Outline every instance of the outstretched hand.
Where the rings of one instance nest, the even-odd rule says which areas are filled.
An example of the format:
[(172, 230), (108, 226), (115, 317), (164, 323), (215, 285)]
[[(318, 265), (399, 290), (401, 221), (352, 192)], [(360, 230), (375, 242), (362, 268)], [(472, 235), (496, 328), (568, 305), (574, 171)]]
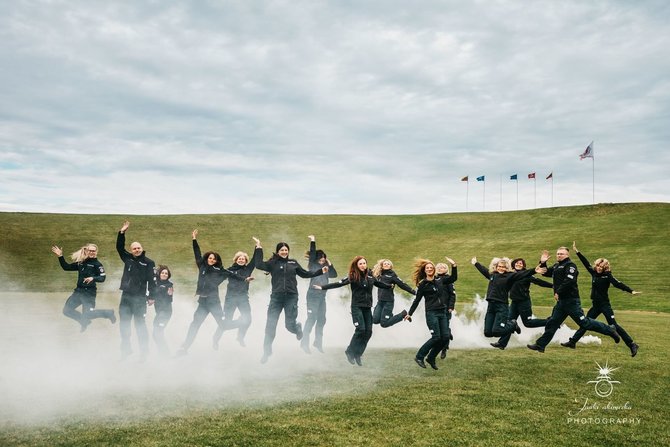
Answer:
[(456, 262), (454, 260), (447, 256), (445, 256), (445, 259), (449, 262), (452, 267), (455, 267), (456, 266)]
[(573, 251), (577, 253), (578, 251), (579, 253), (579, 251), (576, 245), (576, 241), (573, 241), (573, 246), (572, 244)]
[(122, 233), (125, 233), (128, 229), (130, 225), (130, 223), (127, 219), (122, 225), (122, 226), (119, 231)]
[(311, 242), (315, 242), (315, 236), (313, 235), (309, 235), (308, 237)]
[(550, 258), (550, 256), (548, 250), (543, 250), (541, 256), (540, 260), (542, 263), (546, 263)]
[(51, 251), (57, 256), (59, 257), (63, 255), (63, 253), (62, 248), (59, 248), (59, 247), (55, 245), (51, 247)]
[(474, 256), (471, 260), (471, 264), (474, 265), (477, 263), (477, 258), (475, 257)]
[(262, 248), (261, 245), (261, 241), (256, 237), (252, 237), (252, 238), (254, 241), (256, 245), (256, 248)]

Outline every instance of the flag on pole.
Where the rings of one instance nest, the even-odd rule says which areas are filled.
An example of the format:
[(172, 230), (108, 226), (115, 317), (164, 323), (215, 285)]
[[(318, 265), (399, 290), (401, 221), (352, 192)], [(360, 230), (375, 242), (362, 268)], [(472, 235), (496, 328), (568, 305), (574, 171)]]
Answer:
[(586, 158), (594, 158), (593, 140), (586, 148), (584, 152), (583, 153), (579, 155), (580, 160), (582, 160)]
[(551, 172), (546, 178), (547, 180), (552, 179), (553, 179), (553, 172)]
[(534, 171), (533, 173), (529, 173), (528, 175), (528, 179), (534, 179), (536, 178), (536, 174)]
[(467, 181), (465, 182), (469, 181), (469, 178), (468, 177), (470, 176), (465, 176), (461, 178), (461, 181)]
[(484, 176), (480, 176), (475, 179), (478, 181), (485, 181), (485, 176), (483, 175)]
[(510, 180), (517, 180), (518, 178), (517, 174), (512, 175), (510, 176)]

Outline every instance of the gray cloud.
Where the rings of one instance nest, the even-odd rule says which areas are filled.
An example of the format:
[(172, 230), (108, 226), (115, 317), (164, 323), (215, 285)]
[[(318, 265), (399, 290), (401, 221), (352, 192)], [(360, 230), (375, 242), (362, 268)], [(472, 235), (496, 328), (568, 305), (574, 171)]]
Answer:
[[(533, 187), (526, 174), (537, 171), (537, 206), (550, 206), (550, 184), (544, 177), (554, 171), (554, 205), (591, 203), (591, 160), (578, 161), (578, 154), (595, 139), (597, 202), (668, 201), (667, 156), (670, 58), (665, 57), (670, 39), (666, 25), (670, 7), (663, 2), (452, 2), (388, 3), (239, 2), (166, 5), (156, 3), (54, 2), (5, 4), (1, 10), (0, 94), (6, 107), (0, 114), (0, 210), (161, 213), (168, 204), (172, 212), (284, 212), (407, 213), (463, 211), (469, 185), (469, 210), (482, 210), (483, 183), (459, 181), (462, 176), (487, 175), (486, 209), (499, 210), (501, 177), (504, 209), (516, 208), (516, 184), (508, 176), (518, 173), (520, 208), (534, 207)], [(137, 194), (132, 179), (169, 194), (164, 204)], [(94, 205), (82, 200), (69, 185), (86, 183), (95, 186), (99, 199)], [(362, 194), (373, 200), (352, 200)]]

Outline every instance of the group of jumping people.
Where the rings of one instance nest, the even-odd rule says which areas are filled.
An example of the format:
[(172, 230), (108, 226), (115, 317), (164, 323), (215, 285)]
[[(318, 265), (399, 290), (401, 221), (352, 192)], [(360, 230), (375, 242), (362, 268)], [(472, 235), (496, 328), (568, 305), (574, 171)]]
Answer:
[[(197, 240), (198, 230), (192, 230), (192, 244), (198, 275), (196, 290), (198, 304), (184, 342), (175, 355), (186, 356), (205, 318), (211, 313), (218, 325), (212, 341), (213, 348), (217, 350), (223, 331), (237, 329), (237, 342), (245, 347), (245, 336), (251, 324), (251, 307), (249, 301), (249, 285), (255, 268), (265, 272), (272, 277), (261, 363), (266, 363), (270, 358), (279, 318), (283, 311), (286, 329), (296, 336), (302, 350), (309, 354), (311, 333), (314, 328), (313, 347), (323, 353), (323, 332), (326, 321), (326, 290), (349, 286), (351, 291), (351, 311), (354, 333), (345, 351), (348, 362), (362, 367), (362, 357), (371, 338), (374, 323), (386, 328), (410, 320), (424, 298), (425, 321), (431, 336), (417, 351), (414, 360), (423, 369), (427, 364), (437, 371), (437, 357), (446, 358), (452, 334), (450, 323), (456, 300), (455, 283), (458, 278), (457, 263), (445, 255), (446, 263), (434, 263), (427, 259), (416, 259), (412, 274), (413, 287), (402, 281), (394, 271), (391, 259), (381, 259), (370, 269), (366, 257), (357, 256), (350, 262), (347, 275), (338, 281), (329, 282), (339, 275), (323, 250), (317, 249), (315, 236), (309, 235), (308, 268), (304, 269), (298, 261), (289, 257), (290, 247), (285, 241), (278, 243), (271, 257), (265, 261), (261, 241), (254, 236), (255, 247), (252, 257), (241, 251), (234, 254), (232, 265), (226, 268), (219, 254), (213, 251), (202, 253)], [(548, 266), (549, 254), (545, 249), (536, 268), (526, 269), (525, 259), (494, 258), (487, 269), (473, 257), (470, 262), (489, 282), (486, 295), (487, 307), (484, 323), (484, 336), (498, 338), (493, 347), (504, 351), (513, 333), (521, 333), (518, 316), (525, 327), (544, 327), (545, 331), (529, 349), (542, 353), (568, 315), (580, 328), (563, 346), (574, 349), (580, 338), (589, 330), (609, 336), (617, 343), (623, 339), (634, 358), (639, 347), (615, 319), (608, 293), (610, 285), (635, 295), (640, 294), (614, 278), (608, 259), (598, 258), (592, 266), (573, 242), (573, 249), (592, 277), (592, 308), (584, 316), (577, 285), (578, 269), (569, 257), (569, 248), (559, 247), (556, 253), (557, 263)], [(148, 305), (154, 307), (153, 337), (160, 355), (170, 355), (163, 331), (171, 318), (174, 291), (170, 269), (149, 259), (139, 242), (131, 242), (129, 252), (125, 247), (125, 234), (131, 224), (126, 220), (117, 233), (116, 248), (124, 267), (120, 288), (122, 292), (119, 308), (122, 359), (131, 355), (131, 324), (134, 320), (140, 353), (140, 361), (145, 361), (149, 352), (149, 339), (145, 319)], [(62, 249), (54, 245), (52, 250), (64, 270), (78, 272), (77, 286), (63, 307), (63, 314), (77, 322), (83, 333), (94, 318), (105, 318), (115, 323), (116, 317), (113, 309), (95, 309), (96, 283), (105, 281), (105, 270), (98, 258), (98, 247), (94, 244), (88, 244), (71, 254), (72, 264), (65, 261)], [(556, 303), (549, 318), (540, 320), (533, 315), (530, 294), (530, 284), (553, 289)], [(307, 295), (307, 317), (304, 328), (298, 320), (298, 277), (311, 279)], [(394, 290), (396, 286), (415, 297), (410, 308), (394, 315)], [(219, 294), (219, 286), (228, 279), (223, 307)], [(552, 278), (552, 283), (535, 278), (535, 273)], [(377, 287), (377, 301), (373, 311), (373, 290)], [(604, 315), (608, 324), (595, 320), (600, 314)]]

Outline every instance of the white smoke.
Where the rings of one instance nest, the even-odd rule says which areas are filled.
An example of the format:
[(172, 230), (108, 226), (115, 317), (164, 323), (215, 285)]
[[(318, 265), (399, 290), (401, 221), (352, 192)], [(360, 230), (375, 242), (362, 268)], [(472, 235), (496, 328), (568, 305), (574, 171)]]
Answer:
[[(284, 329), (284, 316), (280, 316), (272, 356), (266, 365), (260, 364), (269, 296), (268, 279), (251, 282), (252, 324), (246, 336), (246, 348), (236, 342), (237, 329), (225, 332), (218, 351), (212, 349), (212, 338), (217, 326), (210, 315), (203, 324), (187, 357), (160, 358), (154, 344), (150, 339), (151, 355), (145, 363), (140, 363), (134, 326), (132, 336), (134, 355), (121, 362), (119, 324), (112, 325), (105, 319), (94, 320), (85, 333), (79, 333), (79, 324), (61, 315), (61, 310), (68, 293), (24, 293), (0, 294), (0, 397), (0, 421), (20, 424), (59, 420), (68, 417), (83, 419), (136, 419), (175, 414), (196, 408), (269, 403), (290, 399), (311, 399), (337, 392), (326, 385), (299, 389), (299, 393), (277, 390), (278, 382), (289, 388), (312, 374), (349, 375), (358, 368), (347, 363), (343, 352), (353, 333), (350, 310), (350, 296), (348, 287), (329, 291), (327, 297), (327, 323), (324, 330), (324, 355), (313, 349), (311, 355), (303, 353), (295, 336)], [(477, 296), (475, 302), (450, 319), (454, 338), (450, 349), (492, 349), (488, 343), (496, 340), (483, 337), (483, 317), (487, 303)], [(414, 314), (413, 322), (401, 322), (389, 328), (374, 327), (369, 348), (417, 348), (429, 338), (422, 303)], [(164, 333), (173, 354), (184, 340), (198, 300), (177, 286), (172, 317)], [(523, 328), (521, 335), (512, 337), (509, 349), (532, 343), (543, 330)], [(97, 307), (118, 309), (119, 293), (103, 292), (98, 295)], [(306, 281), (300, 281), (299, 321), (304, 322), (306, 317), (305, 302)], [(558, 331), (553, 342), (565, 341), (574, 332), (565, 326)], [(397, 294), (395, 313), (409, 308), (410, 300)], [(155, 311), (149, 306), (146, 325), (151, 339)], [(600, 342), (599, 338), (587, 335), (581, 342)], [(377, 368), (364, 358), (364, 367)]]

